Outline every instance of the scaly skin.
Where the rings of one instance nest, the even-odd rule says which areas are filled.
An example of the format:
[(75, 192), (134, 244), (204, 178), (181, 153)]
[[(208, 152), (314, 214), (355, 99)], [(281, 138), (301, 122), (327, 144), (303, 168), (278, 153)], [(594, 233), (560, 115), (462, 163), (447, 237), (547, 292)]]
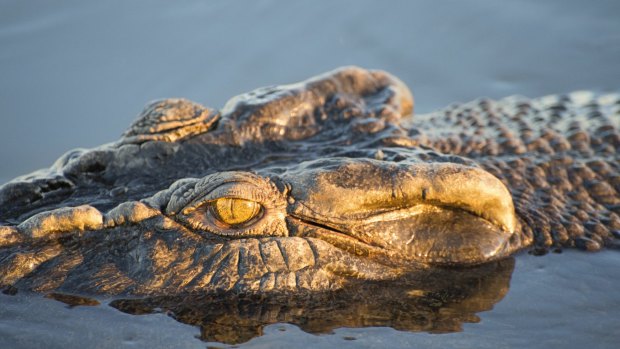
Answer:
[[(468, 266), (498, 260), (526, 247), (573, 246), (593, 250), (617, 243), (620, 227), (620, 168), (617, 151), (620, 146), (620, 100), (617, 95), (595, 96), (584, 93), (538, 99), (510, 98), (498, 102), (483, 100), (413, 117), (413, 99), (405, 84), (385, 72), (343, 68), (298, 84), (265, 88), (234, 98), (219, 112), (182, 99), (152, 102), (118, 142), (90, 150), (76, 150), (62, 156), (51, 168), (15, 179), (0, 188), (0, 285), (43, 291), (57, 290), (95, 294), (169, 295), (187, 292), (312, 290), (319, 291), (338, 289), (355, 280), (388, 280), (436, 266)], [(230, 207), (236, 220), (244, 213), (232, 210), (247, 204), (253, 216), (243, 223), (227, 224), (217, 207)]]

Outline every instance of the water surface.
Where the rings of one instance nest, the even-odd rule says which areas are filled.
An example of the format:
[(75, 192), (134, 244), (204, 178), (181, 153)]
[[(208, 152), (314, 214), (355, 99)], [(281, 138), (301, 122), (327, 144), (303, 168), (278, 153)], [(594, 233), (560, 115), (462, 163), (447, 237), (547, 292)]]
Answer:
[[(262, 329), (262, 335), (240, 345), (245, 348), (281, 348), (302, 347), (325, 348), (374, 348), (379, 347), (402, 348), (420, 347), (429, 348), (467, 347), (484, 348), (586, 348), (616, 348), (620, 335), (617, 325), (620, 321), (620, 295), (618, 291), (617, 271), (620, 264), (620, 255), (615, 251), (605, 251), (594, 254), (571, 250), (537, 257), (526, 254), (517, 255), (508, 293), (490, 310), (479, 313), (463, 324), (458, 332), (432, 331), (442, 333), (413, 332), (385, 327), (340, 328), (316, 334), (305, 332), (298, 326), (282, 323), (268, 325)], [(197, 327), (180, 323), (164, 313), (141, 315), (130, 315), (113, 308), (104, 299), (102, 305), (69, 307), (63, 303), (37, 296), (18, 294), (14, 296), (0, 294), (0, 348), (76, 348), (89, 346), (101, 348), (136, 347), (165, 348), (172, 347), (203, 348), (207, 345), (225, 347), (221, 342), (204, 342), (200, 340), (201, 330)], [(332, 318), (326, 316), (324, 323), (333, 324)], [(497, 294), (489, 293), (490, 298), (496, 298)]]
[[(297, 81), (342, 65), (352, 64), (391, 71), (413, 89), (417, 113), (430, 111), (456, 101), (466, 101), (483, 96), (497, 98), (517, 94), (533, 97), (576, 90), (615, 91), (620, 90), (620, 2), (614, 0), (494, 1), (334, 1), (312, 2), (267, 1), (245, 2), (217, 1), (70, 1), (62, 2), (7, 0), (0, 3), (0, 121), (0, 183), (27, 172), (51, 165), (63, 152), (76, 147), (91, 147), (116, 140), (148, 100), (167, 97), (184, 97), (219, 108), (232, 96), (260, 86)], [(265, 326), (263, 334), (242, 345), (250, 348), (299, 347), (462, 347), (493, 348), (512, 347), (615, 348), (620, 341), (620, 299), (618, 275), (620, 256), (616, 250), (590, 254), (574, 251), (537, 257), (524, 254), (517, 256), (508, 293), (490, 310), (476, 313), (454, 333), (401, 332), (389, 327), (337, 328), (330, 334), (315, 335), (302, 331), (303, 326), (278, 323)], [(164, 313), (131, 316), (108, 305), (111, 300), (101, 299), (102, 305), (70, 307), (39, 295), (18, 294), (14, 296), (0, 294), (0, 348), (139, 347), (205, 347), (199, 328), (179, 322)]]
[(483, 96), (499, 98), (514, 94), (535, 97), (584, 89), (603, 91), (620, 89), (620, 2), (612, 0), (589, 1), (585, 0), (443, 1), (309, 1), (255, 1), (250, 4), (238, 1), (95, 1), (71, 0), (60, 3), (41, 0), (5, 0), (0, 3), (0, 118), (0, 182), (49, 165), (64, 152), (77, 147), (92, 147), (116, 140), (149, 100), (170, 97), (185, 97), (218, 109), (231, 97), (261, 86), (293, 82), (345, 65), (384, 69), (401, 78), (414, 92), (417, 112), (428, 112), (456, 101), (464, 102)]

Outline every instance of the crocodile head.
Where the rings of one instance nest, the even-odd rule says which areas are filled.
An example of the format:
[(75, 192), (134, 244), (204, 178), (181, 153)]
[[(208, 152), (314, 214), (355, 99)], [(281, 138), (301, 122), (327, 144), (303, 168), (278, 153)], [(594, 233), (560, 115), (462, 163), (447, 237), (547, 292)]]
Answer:
[[(426, 135), (457, 131), (452, 126), (423, 133), (412, 117), (413, 99), (404, 83), (384, 72), (346, 67), (297, 84), (263, 88), (234, 98), (219, 112), (180, 98), (151, 102), (118, 142), (90, 150), (75, 150), (64, 155), (51, 167), (5, 184), (0, 190), (0, 284), (42, 291), (55, 289), (93, 293), (124, 294), (170, 294), (195, 291), (323, 290), (340, 288), (352, 280), (367, 279), (378, 280), (393, 279), (412, 271), (438, 266), (469, 266), (502, 258), (531, 243), (537, 230), (536, 207), (529, 198), (515, 208), (513, 197), (526, 192), (494, 167), (453, 150), (457, 146), (465, 152), (467, 144), (447, 136), (437, 145)], [(505, 144), (513, 156), (525, 153), (520, 144)], [(505, 184), (517, 185), (509, 190)]]

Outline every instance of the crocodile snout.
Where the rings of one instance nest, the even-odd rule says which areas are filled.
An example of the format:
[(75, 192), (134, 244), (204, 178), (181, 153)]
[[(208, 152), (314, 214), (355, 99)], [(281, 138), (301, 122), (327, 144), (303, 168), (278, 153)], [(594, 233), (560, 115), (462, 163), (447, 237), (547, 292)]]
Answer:
[(288, 172), (284, 177), (291, 185), (295, 203), (289, 207), (289, 214), (311, 228), (305, 227), (304, 231), (316, 231), (319, 227), (324, 237), (330, 229), (336, 234), (344, 234), (368, 245), (400, 253), (404, 259), (433, 264), (476, 264), (500, 258), (512, 252), (511, 239), (518, 228), (511, 194), (499, 179), (479, 168), (453, 163), (425, 163), (403, 162), (398, 163), (365, 159), (341, 159), (322, 160), (320, 164), (303, 163), (297, 171)]

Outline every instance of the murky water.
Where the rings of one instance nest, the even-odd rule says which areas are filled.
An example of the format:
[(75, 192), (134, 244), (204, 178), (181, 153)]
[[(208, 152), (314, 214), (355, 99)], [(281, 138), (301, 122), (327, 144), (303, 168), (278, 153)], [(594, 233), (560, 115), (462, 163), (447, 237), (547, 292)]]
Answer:
[[(539, 1), (527, 0), (506, 2), (474, 1), (372, 2), (368, 1), (310, 2), (259, 1), (252, 4), (227, 2), (108, 1), (104, 2), (69, 1), (62, 3), (17, 0), (0, 2), (0, 121), (0, 182), (50, 164), (65, 151), (77, 147), (91, 147), (115, 140), (149, 99), (178, 96), (189, 98), (210, 106), (221, 107), (229, 97), (265, 85), (297, 81), (347, 63), (390, 71), (407, 83), (416, 95), (416, 112), (427, 112), (455, 101), (466, 101), (482, 96), (497, 98), (517, 93), (532, 97), (581, 89), (620, 91), (620, 1)], [(459, 332), (443, 334), (398, 331), (388, 327), (336, 328), (332, 334), (313, 335), (302, 331), (303, 325), (275, 324), (264, 327), (263, 335), (243, 344), (248, 347), (464, 347), (512, 347), (613, 348), (620, 342), (620, 299), (618, 275), (620, 256), (616, 250), (593, 254), (569, 251), (538, 257), (518, 255), (508, 292), (491, 310), (472, 315)], [(199, 328), (178, 322), (163, 313), (139, 316), (126, 314), (108, 305), (73, 307), (36, 295), (0, 295), (0, 348), (106, 347), (205, 347)]]

